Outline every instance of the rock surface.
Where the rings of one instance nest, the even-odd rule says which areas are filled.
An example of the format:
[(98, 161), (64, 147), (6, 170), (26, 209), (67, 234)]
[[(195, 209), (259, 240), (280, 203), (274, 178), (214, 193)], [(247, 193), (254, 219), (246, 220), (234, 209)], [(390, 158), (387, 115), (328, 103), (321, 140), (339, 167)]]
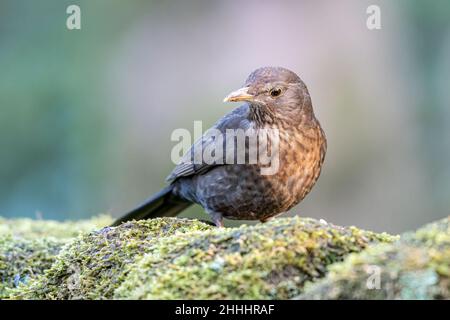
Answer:
[(133, 266), (136, 260), (153, 251), (153, 244), (163, 238), (173, 235), (177, 237), (186, 232), (193, 234), (197, 231), (206, 230), (212, 227), (201, 222), (183, 219), (169, 218), (171, 219), (158, 219), (126, 223), (114, 228), (107, 227), (81, 236), (76, 239), (63, 248), (52, 266), (41, 276), (27, 285), (19, 288), (15, 294), (15, 298), (32, 299), (104, 299), (113, 298), (115, 290), (122, 281), (126, 278), (129, 268)]
[[(0, 298), (25, 299), (288, 299), (292, 298), (311, 299), (335, 299), (356, 298), (381, 299), (398, 298), (428, 299), (449, 298), (449, 219), (444, 219), (412, 233), (406, 233), (398, 242), (398, 237), (366, 231), (353, 227), (341, 227), (307, 218), (278, 218), (264, 224), (219, 229), (195, 220), (172, 218), (164, 218), (126, 223), (114, 228), (98, 226), (110, 224), (111, 218), (105, 216), (93, 220), (64, 224), (0, 219)], [(379, 279), (370, 277), (370, 287), (381, 285), (381, 289), (369, 290), (367, 286), (369, 276), (381, 270)]]
[(23, 219), (13, 219), (9, 220), (0, 218), (0, 299), (8, 297), (8, 292), (20, 284), (26, 284), (33, 278), (41, 274), (52, 266), (60, 250), (64, 244), (73, 240), (77, 235), (98, 229), (112, 222), (112, 218), (108, 216), (100, 216), (88, 220), (77, 222), (64, 222)]
[(390, 244), (380, 244), (372, 246), (360, 253), (349, 255), (344, 262), (330, 266), (328, 275), (323, 279), (312, 285), (308, 285), (304, 294), (298, 298), (303, 299), (450, 299), (450, 218), (446, 218), (425, 226), (415, 232), (403, 234), (400, 241)]

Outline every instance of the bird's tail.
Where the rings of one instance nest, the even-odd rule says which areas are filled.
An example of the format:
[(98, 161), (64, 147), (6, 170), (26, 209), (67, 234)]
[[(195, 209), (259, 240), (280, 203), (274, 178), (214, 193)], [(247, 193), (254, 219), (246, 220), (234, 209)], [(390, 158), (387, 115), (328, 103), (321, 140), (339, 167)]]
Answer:
[(190, 206), (192, 203), (189, 202), (176, 196), (172, 192), (173, 186), (169, 184), (169, 186), (161, 190), (155, 194), (146, 201), (141, 205), (118, 219), (111, 226), (117, 226), (124, 222), (131, 220), (138, 220), (166, 216), (170, 217), (175, 216), (180, 212)]

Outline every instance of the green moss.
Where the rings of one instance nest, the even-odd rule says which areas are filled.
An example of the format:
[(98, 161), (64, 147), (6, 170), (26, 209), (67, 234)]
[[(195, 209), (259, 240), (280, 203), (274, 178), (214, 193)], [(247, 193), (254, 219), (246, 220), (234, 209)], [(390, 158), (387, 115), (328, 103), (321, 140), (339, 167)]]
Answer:
[[(299, 296), (303, 299), (450, 299), (450, 222), (448, 218), (428, 225), (416, 231), (403, 234), (399, 242), (393, 236), (365, 231), (352, 227), (344, 228), (304, 218), (279, 218), (264, 224), (225, 229), (218, 229), (194, 220), (166, 218), (126, 223), (118, 227), (87, 232), (112, 222), (108, 216), (88, 221), (74, 222), (33, 221), (26, 219), (0, 221), (0, 298), (33, 299), (152, 299), (283, 299)], [(376, 290), (378, 270), (380, 277), (380, 287)]]
[(63, 245), (78, 235), (105, 226), (112, 222), (112, 218), (104, 215), (88, 219), (74, 222), (70, 221), (62, 222), (47, 220), (34, 220), (25, 218), (17, 219), (8, 219), (0, 218), (0, 299), (8, 297), (10, 292), (19, 285), (26, 284), (46, 270), (50, 268)]
[(113, 222), (113, 218), (107, 215), (101, 215), (87, 220), (73, 221), (64, 221), (64, 222), (49, 220), (35, 220), (27, 218), (13, 219), (7, 219), (0, 217), (0, 235), (11, 235), (15, 237), (19, 237), (29, 239), (36, 239), (44, 237), (52, 237), (60, 239), (68, 239), (73, 238), (82, 233), (89, 232), (93, 230), (101, 228), (110, 224)]
[(35, 239), (31, 240), (18, 238), (14, 238), (10, 235), (0, 236), (0, 299), (7, 297), (10, 290), (16, 287), (21, 283), (26, 283), (32, 278), (40, 274), (52, 265), (64, 241), (53, 239)]
[(195, 230), (206, 230), (212, 227), (201, 222), (184, 219), (168, 218), (159, 218), (150, 220), (125, 223), (116, 228), (107, 227), (95, 232), (80, 236), (63, 249), (50, 269), (46, 270), (44, 274), (35, 281), (31, 281), (29, 285), (20, 287), (14, 294), (12, 298), (37, 299), (104, 299), (112, 297), (115, 289), (126, 277), (129, 266), (133, 264), (135, 259), (152, 250), (152, 244), (167, 236), (172, 235), (176, 237), (186, 232), (195, 232)]
[[(416, 231), (404, 234), (398, 242), (390, 244), (375, 245), (358, 254), (353, 254), (347, 257), (344, 262), (331, 266), (329, 274), (322, 280), (314, 284), (309, 284), (300, 299), (450, 299), (450, 219), (446, 218), (428, 225)], [(376, 274), (379, 274), (379, 286), (377, 285)]]
[[(362, 251), (369, 243), (392, 242), (396, 237), (361, 230), (354, 227), (343, 228), (311, 219), (294, 217), (276, 219), (264, 224), (218, 229), (195, 220), (164, 218), (126, 223), (114, 228), (107, 227), (100, 230), (81, 235), (67, 243), (53, 260), (48, 262), (37, 274), (14, 290), (7, 290), (11, 299), (147, 299), (151, 298), (164, 299), (215, 299), (219, 298), (238, 299), (276, 299), (291, 298), (301, 293), (306, 282), (323, 277), (327, 272), (328, 265), (341, 260), (350, 253)], [(15, 246), (15, 241), (8, 241), (11, 245)]]
[(309, 280), (323, 277), (329, 264), (342, 260), (345, 255), (362, 250), (371, 242), (384, 241), (392, 241), (395, 237), (360, 230), (354, 227), (344, 228), (322, 223), (312, 219), (290, 218), (279, 218), (264, 224), (226, 229), (215, 229), (182, 235), (168, 237), (152, 244), (148, 254), (131, 266), (127, 276), (115, 292), (114, 298), (137, 299), (281, 299), (293, 297), (301, 292), (304, 283)]

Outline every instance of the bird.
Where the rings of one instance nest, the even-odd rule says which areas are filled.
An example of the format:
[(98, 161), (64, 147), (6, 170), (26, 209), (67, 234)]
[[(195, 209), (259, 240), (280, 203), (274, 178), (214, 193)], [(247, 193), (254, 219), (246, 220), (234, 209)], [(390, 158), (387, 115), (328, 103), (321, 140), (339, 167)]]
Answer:
[[(287, 211), (302, 201), (311, 190), (320, 176), (327, 148), (327, 140), (324, 132), (314, 113), (309, 92), (305, 84), (295, 72), (282, 67), (261, 67), (251, 73), (242, 87), (226, 96), (223, 102), (241, 102), (242, 104), (221, 118), (197, 140), (185, 154), (166, 179), (168, 185), (139, 206), (116, 220), (112, 226), (117, 226), (126, 221), (168, 216), (175, 216), (194, 203), (201, 205), (217, 227), (223, 227), (223, 219), (266, 221)], [(236, 148), (237, 137), (233, 137), (234, 152), (231, 157), (233, 161), (218, 161), (223, 159), (219, 157), (213, 161), (204, 161), (201, 156), (196, 162), (202, 150), (218, 150), (227, 148), (226, 135), (234, 131), (241, 130), (257, 135), (263, 132), (275, 132), (278, 136), (270, 136), (265, 146), (277, 146), (271, 154), (272, 158), (276, 156), (278, 160), (278, 168), (269, 174), (262, 172), (269, 166), (262, 164), (259, 160), (251, 162), (247, 160), (251, 154), (249, 140), (245, 140), (243, 151)], [(239, 151), (245, 153), (245, 161), (238, 162)], [(217, 133), (225, 134), (221, 139), (217, 138)]]

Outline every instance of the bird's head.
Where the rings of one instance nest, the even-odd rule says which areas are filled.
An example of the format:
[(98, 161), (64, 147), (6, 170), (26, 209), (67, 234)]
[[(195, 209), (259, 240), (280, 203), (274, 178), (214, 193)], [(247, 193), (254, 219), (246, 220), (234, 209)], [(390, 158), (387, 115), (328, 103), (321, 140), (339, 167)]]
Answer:
[(247, 79), (243, 87), (229, 94), (224, 100), (224, 102), (236, 102), (243, 101), (249, 103), (252, 111), (256, 113), (264, 119), (271, 121), (275, 119), (284, 120), (291, 122), (299, 122), (305, 117), (313, 117), (313, 112), (310, 97), (307, 88), (301, 79), (293, 72), (287, 69), (279, 67), (262, 67), (251, 73)]

